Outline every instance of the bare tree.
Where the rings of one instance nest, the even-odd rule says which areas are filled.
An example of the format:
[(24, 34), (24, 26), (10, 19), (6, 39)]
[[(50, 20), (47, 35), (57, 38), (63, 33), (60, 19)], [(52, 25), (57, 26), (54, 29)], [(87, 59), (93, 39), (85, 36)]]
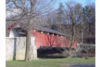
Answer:
[[(6, 18), (6, 21), (15, 21), (22, 20), (26, 20), (27, 31), (26, 46), (26, 50), (25, 61), (31, 61), (32, 60), (30, 56), (31, 52), (30, 53), (31, 48), (30, 50), (31, 40), (31, 29), (35, 28), (32, 26), (34, 22), (33, 18), (36, 18), (37, 16), (44, 15), (48, 12), (53, 9), (54, 8), (52, 8), (56, 0), (6, 0), (6, 11), (14, 12), (14, 8), (15, 9), (20, 11), (16, 12), (16, 15), (15, 13), (10, 16)], [(13, 10), (10, 10), (11, 9)]]
[(65, 33), (67, 33), (65, 34), (70, 36), (71, 44), (69, 48), (69, 58), (71, 55), (71, 49), (73, 45), (75, 42), (76, 41), (77, 41), (83, 32), (86, 28), (86, 22), (84, 22), (84, 19), (82, 11), (82, 6), (78, 3), (72, 2), (74, 1), (68, 1), (70, 2), (66, 2), (66, 6), (65, 9), (64, 14), (63, 14), (66, 19), (65, 23), (64, 21), (65, 28), (63, 25), (62, 27), (62, 31)]

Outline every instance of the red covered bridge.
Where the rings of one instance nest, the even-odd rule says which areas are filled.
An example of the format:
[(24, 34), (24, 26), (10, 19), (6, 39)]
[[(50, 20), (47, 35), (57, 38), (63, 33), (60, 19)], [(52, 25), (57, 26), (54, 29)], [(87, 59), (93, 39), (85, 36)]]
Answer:
[[(35, 44), (37, 49), (41, 47), (70, 47), (71, 43), (71, 41), (69, 37), (67, 38), (63, 37), (66, 35), (62, 33), (54, 30), (49, 29), (42, 27), (41, 28), (37, 28), (37, 29), (31, 31), (31, 36), (34, 37), (35, 37)], [(9, 30), (9, 36), (7, 37), (26, 37), (27, 36), (26, 32), (23, 28), (24, 25), (22, 24), (15, 23), (13, 24), (6, 29)], [(73, 46), (71, 47), (74, 48), (76, 49), (76, 46), (77, 42), (74, 42)]]

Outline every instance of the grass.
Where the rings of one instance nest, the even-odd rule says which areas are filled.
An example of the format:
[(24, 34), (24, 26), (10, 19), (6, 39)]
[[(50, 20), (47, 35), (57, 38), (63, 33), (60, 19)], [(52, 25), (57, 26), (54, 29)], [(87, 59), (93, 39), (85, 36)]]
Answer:
[(46, 59), (41, 59), (29, 61), (30, 62), (26, 61), (19, 61), (21, 60), (17, 61), (6, 61), (6, 67), (68, 67), (72, 65), (79, 64), (93, 65), (95, 65), (95, 58), (93, 57), (91, 58), (86, 59), (80, 58), (63, 58), (49, 59), (51, 58), (48, 59), (44, 58)]

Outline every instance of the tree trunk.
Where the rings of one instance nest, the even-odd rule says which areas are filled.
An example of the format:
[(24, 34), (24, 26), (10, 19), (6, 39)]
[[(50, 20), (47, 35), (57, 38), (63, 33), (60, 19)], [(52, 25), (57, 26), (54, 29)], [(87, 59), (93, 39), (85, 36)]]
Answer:
[[(32, 18), (34, 11), (35, 4), (37, 3), (37, 0), (34, 0), (34, 4), (32, 1), (33, 0), (30, 0), (31, 9), (29, 21), (28, 19), (28, 28), (27, 32), (26, 45), (26, 50), (25, 61), (31, 61), (32, 59), (31, 58), (31, 54), (32, 54), (30, 46), (31, 46), (31, 32), (32, 20), (34, 18)], [(27, 16), (28, 18), (28, 15)]]
[(71, 58), (72, 56), (72, 49), (71, 49), (73, 45), (74, 42), (73, 39), (69, 48), (68, 57)]
[(31, 61), (32, 60), (31, 57), (31, 47), (30, 49), (31, 43), (31, 27), (32, 19), (30, 17), (28, 24), (27, 34), (26, 41), (26, 50), (25, 61)]
[(72, 54), (71, 48), (69, 48), (68, 54), (68, 58), (71, 58), (71, 54)]
[(31, 51), (30, 53), (31, 49), (30, 50), (31, 42), (31, 30), (28, 30), (27, 32), (26, 45), (26, 50), (25, 61), (31, 61)]

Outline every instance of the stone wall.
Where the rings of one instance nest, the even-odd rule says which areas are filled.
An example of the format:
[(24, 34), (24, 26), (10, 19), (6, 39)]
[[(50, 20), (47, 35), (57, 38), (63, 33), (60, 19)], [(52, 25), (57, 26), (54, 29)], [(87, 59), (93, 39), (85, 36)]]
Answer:
[(81, 44), (77, 43), (77, 47), (76, 51), (80, 51), (83, 50), (88, 51), (86, 50), (94, 49), (95, 48), (95, 44)]
[(95, 44), (78, 44), (80, 43), (77, 44), (76, 55), (74, 56), (79, 57), (81, 57), (82, 59), (82, 57), (86, 59), (86, 58), (91, 57), (95, 57)]
[(13, 60), (13, 56), (14, 52), (13, 53), (14, 49), (14, 38), (6, 38), (6, 60)]
[[(6, 61), (11, 60), (24, 60), (25, 59), (26, 45), (26, 37), (19, 37), (15, 38), (6, 38)], [(37, 52), (35, 44), (35, 37), (31, 37), (31, 44), (32, 42), (30, 49), (31, 47), (31, 58), (33, 59), (37, 59)]]

